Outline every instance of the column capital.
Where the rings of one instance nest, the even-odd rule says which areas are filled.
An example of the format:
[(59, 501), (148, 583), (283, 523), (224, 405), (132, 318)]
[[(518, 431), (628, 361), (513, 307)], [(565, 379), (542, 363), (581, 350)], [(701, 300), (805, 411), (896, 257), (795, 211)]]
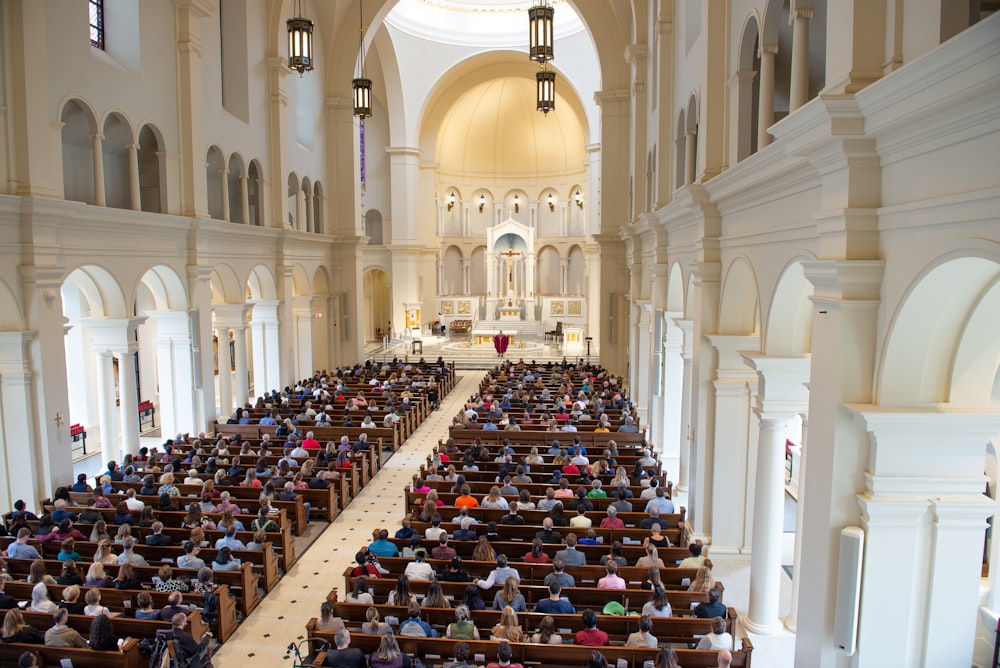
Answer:
[(29, 348), (35, 337), (36, 332), (30, 331), (20, 332), (0, 332), (0, 375), (15, 373), (24, 373), (30, 369), (30, 359)]
[(875, 301), (879, 300), (885, 264), (882, 260), (832, 260), (832, 261), (803, 262), (804, 275), (814, 285), (814, 294), (811, 298), (814, 304), (825, 306), (836, 306), (838, 301), (845, 300)]
[(789, 12), (789, 16), (788, 20), (790, 25), (794, 23), (797, 19), (809, 20), (813, 18), (814, 14), (814, 10), (810, 8), (796, 8)]
[(91, 349), (96, 352), (106, 351), (118, 354), (133, 352), (138, 348), (135, 339), (135, 329), (148, 319), (145, 315), (131, 318), (82, 318), (81, 323), (89, 328), (92, 338)]
[(872, 492), (891, 495), (920, 493), (927, 497), (927, 489), (936, 489), (935, 495), (952, 494), (981, 494), (985, 478), (983, 472), (983, 455), (986, 444), (1000, 432), (1000, 413), (939, 407), (926, 409), (885, 407), (869, 405), (847, 404), (856, 424), (868, 432), (870, 438), (866, 487)]
[(760, 337), (756, 335), (732, 335), (710, 334), (705, 336), (711, 345), (716, 348), (718, 355), (716, 378), (721, 381), (734, 380), (749, 380), (756, 381), (756, 374), (747, 365), (743, 356), (745, 351), (760, 350)]
[(250, 306), (246, 304), (215, 304), (211, 307), (214, 318), (214, 326), (235, 329), (238, 327), (245, 327), (246, 323), (246, 316)]
[(741, 355), (747, 365), (758, 374), (758, 389), (754, 411), (763, 419), (789, 419), (808, 410), (809, 393), (806, 386), (810, 377), (811, 356), (807, 354), (782, 357), (770, 357), (754, 352), (742, 352)]
[(778, 53), (779, 47), (777, 43), (771, 44), (765, 44), (761, 45), (758, 51), (759, 54), (762, 59), (765, 54), (773, 56)]

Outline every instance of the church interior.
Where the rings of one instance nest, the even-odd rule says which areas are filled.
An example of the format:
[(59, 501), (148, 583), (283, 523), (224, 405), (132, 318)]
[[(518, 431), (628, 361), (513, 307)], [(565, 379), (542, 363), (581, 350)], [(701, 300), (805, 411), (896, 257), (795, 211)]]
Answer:
[(600, 366), (618, 377), (684, 515), (682, 535), (705, 544), (737, 618), (733, 636), (752, 641), (755, 667), (992, 666), (1000, 612), (1000, 538), (992, 530), (1000, 473), (1000, 2), (986, 0), (0, 0), (0, 508), (7, 513), (20, 498), (38, 513), (57, 488), (180, 434), (211, 433), (247, 404), (326, 369), (440, 358), (454, 366), (454, 387), (367, 476), (336, 519), (307, 521), (298, 562), (216, 651), (215, 666), (294, 665), (289, 650), (375, 528), (398, 528), (411, 478), (447, 435), (487, 371), (503, 361)]

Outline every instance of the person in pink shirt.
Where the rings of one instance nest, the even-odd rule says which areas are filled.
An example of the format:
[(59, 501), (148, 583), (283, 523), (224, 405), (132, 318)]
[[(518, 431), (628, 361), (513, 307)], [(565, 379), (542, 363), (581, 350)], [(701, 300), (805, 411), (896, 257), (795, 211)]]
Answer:
[(609, 560), (606, 565), (606, 576), (599, 579), (597, 587), (601, 589), (626, 589), (626, 581), (618, 575), (618, 567), (616, 562)]

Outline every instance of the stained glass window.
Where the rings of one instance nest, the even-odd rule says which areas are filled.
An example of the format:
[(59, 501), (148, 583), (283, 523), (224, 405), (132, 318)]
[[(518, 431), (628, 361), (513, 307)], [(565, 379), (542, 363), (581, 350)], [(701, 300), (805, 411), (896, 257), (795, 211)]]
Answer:
[(104, 0), (89, 0), (89, 15), (90, 41), (92, 46), (105, 51), (105, 41), (104, 18), (103, 14), (104, 4)]

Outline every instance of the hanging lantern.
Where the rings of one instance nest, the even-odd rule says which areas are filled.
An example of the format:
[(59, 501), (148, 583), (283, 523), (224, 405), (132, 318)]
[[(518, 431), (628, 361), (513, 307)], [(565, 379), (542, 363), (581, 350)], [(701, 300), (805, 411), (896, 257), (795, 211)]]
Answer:
[(536, 73), (537, 93), (537, 110), (542, 111), (546, 116), (549, 111), (555, 110), (555, 88), (556, 72), (545, 69), (543, 64), (543, 68)]
[(288, 64), (289, 68), (298, 72), (302, 76), (304, 72), (313, 70), (313, 42), (312, 38), (314, 25), (312, 21), (304, 16), (304, 0), (297, 0), (295, 4), (296, 15), (286, 21), (288, 36)]
[(540, 63), (544, 63), (554, 58), (554, 8), (544, 3), (529, 9), (529, 58)]
[(371, 98), (372, 80), (365, 78), (357, 78), (352, 81), (354, 108), (354, 115), (362, 119), (372, 116), (372, 107)]

